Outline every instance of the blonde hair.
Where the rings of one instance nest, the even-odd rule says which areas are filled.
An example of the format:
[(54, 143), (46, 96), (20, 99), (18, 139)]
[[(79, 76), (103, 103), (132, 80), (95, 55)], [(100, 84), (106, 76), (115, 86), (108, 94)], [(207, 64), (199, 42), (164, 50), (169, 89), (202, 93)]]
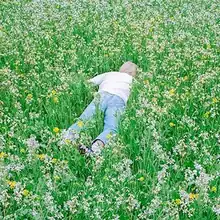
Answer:
[(119, 72), (123, 72), (128, 74), (132, 76), (135, 76), (136, 74), (137, 69), (137, 65), (130, 61), (125, 62), (121, 67), (120, 66)]

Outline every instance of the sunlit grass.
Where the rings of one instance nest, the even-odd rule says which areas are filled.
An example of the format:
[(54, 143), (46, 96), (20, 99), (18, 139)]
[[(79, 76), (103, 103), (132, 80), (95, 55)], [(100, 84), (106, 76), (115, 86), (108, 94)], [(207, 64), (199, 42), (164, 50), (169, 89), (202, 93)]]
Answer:
[[(219, 10), (217, 1), (152, 1), (148, 3), (144, 0), (130, 1), (100, 1), (18, 0), (0, 1), (0, 67), (1, 89), (0, 184), (0, 219), (190, 219), (217, 219), (220, 213), (219, 198), (219, 145), (220, 141), (219, 124), (219, 39), (218, 16)], [(61, 146), (58, 145), (62, 131), (73, 123), (91, 101), (97, 90), (86, 83), (87, 79), (101, 73), (118, 69), (122, 63), (128, 60), (135, 62), (138, 66), (138, 73), (133, 85), (126, 111), (122, 118), (118, 136), (110, 142), (103, 151), (102, 156), (95, 159), (87, 159), (78, 153), (77, 144)], [(88, 145), (103, 129), (103, 114), (98, 114), (81, 133), (79, 142)]]

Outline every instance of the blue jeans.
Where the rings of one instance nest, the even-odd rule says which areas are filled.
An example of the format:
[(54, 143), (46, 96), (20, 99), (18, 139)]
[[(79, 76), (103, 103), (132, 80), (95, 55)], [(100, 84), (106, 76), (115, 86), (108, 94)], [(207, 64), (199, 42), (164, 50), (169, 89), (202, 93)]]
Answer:
[(125, 109), (125, 104), (124, 100), (120, 97), (119, 96), (102, 91), (103, 92), (98, 93), (97, 95), (87, 107), (78, 119), (78, 121), (71, 126), (69, 127), (68, 132), (80, 132), (80, 130), (84, 128), (84, 122), (92, 118), (95, 114), (97, 110), (101, 110), (104, 114), (104, 129), (102, 133), (98, 135), (93, 142), (96, 140), (100, 140), (105, 144), (108, 142), (112, 135), (116, 134), (118, 129), (119, 118), (124, 111)]

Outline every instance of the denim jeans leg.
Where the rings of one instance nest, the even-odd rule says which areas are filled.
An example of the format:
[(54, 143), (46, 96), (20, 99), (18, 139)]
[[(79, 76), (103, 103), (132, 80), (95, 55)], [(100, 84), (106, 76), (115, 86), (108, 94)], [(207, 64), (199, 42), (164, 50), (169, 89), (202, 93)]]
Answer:
[(71, 125), (64, 134), (63, 138), (66, 139), (73, 141), (76, 137), (76, 133), (77, 135), (84, 127), (84, 122), (92, 118), (95, 113), (97, 109), (98, 107), (99, 109), (99, 105), (94, 99), (86, 108), (80, 116), (77, 121), (77, 122)]
[(123, 112), (125, 108), (124, 102), (123, 104), (120, 99), (120, 102), (117, 97), (111, 100), (114, 101), (109, 103), (108, 102), (108, 106), (105, 112), (104, 125), (104, 129), (103, 131), (94, 141), (99, 139), (100, 140), (105, 144), (109, 141), (112, 135), (117, 133), (120, 117)]

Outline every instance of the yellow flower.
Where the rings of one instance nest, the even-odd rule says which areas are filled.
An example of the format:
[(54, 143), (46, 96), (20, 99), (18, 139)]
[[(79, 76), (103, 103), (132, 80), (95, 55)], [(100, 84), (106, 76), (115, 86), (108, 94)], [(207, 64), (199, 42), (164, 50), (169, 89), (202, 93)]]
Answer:
[(7, 182), (11, 189), (15, 188), (16, 184), (16, 182), (14, 181), (7, 181)]
[(184, 76), (183, 81), (184, 81), (188, 80), (188, 76)]
[(143, 182), (145, 178), (143, 176), (138, 179), (138, 180), (142, 182), (142, 180)]
[(54, 127), (53, 130), (54, 133), (58, 133), (60, 129), (58, 127)]
[(199, 194), (190, 193), (189, 196), (190, 201), (191, 200), (198, 199), (199, 195)]
[(148, 85), (149, 84), (149, 80), (144, 80), (144, 84)]
[(213, 193), (217, 192), (217, 188), (214, 186), (211, 187), (211, 192), (215, 192)]
[(54, 178), (55, 180), (59, 180), (61, 178), (57, 175), (55, 175)]
[(152, 100), (155, 104), (157, 102), (157, 98), (153, 97)]
[(69, 139), (65, 139), (65, 143), (68, 144), (72, 143), (71, 142)]
[(46, 156), (43, 154), (39, 154), (35, 156), (37, 156), (37, 159), (38, 157), (41, 161), (44, 160)]
[(170, 89), (169, 92), (169, 93), (172, 97), (175, 93), (175, 89)]
[(83, 121), (78, 121), (77, 124), (80, 128), (83, 127), (84, 124)]
[(211, 45), (209, 44), (207, 44), (207, 49), (210, 49), (211, 47)]
[(182, 204), (181, 203), (181, 200), (179, 199), (175, 199), (175, 203), (178, 205)]
[(34, 97), (33, 96), (32, 94), (28, 94), (27, 97), (28, 100), (30, 100)]
[(169, 123), (170, 127), (174, 127), (176, 125), (172, 122)]
[(109, 139), (112, 137), (112, 134), (110, 133), (106, 135), (106, 138)]
[(24, 196), (28, 196), (29, 195), (29, 191), (25, 189), (24, 189), (22, 193)]
[(56, 95), (56, 91), (54, 90), (52, 90), (52, 95)]
[(53, 101), (54, 103), (58, 103), (59, 101), (58, 102), (58, 97), (54, 96), (56, 97), (53, 97)]
[(0, 159), (3, 158), (7, 157), (7, 154), (3, 152), (1, 152), (0, 155)]
[(25, 77), (24, 73), (20, 73), (18, 76), (21, 78), (25, 78)]
[(21, 153), (25, 153), (25, 149), (23, 148), (21, 148), (20, 151)]
[(52, 160), (52, 163), (56, 163), (57, 161), (56, 157), (55, 159), (54, 157)]
[(203, 117), (208, 118), (210, 116), (211, 112), (210, 111), (206, 112), (203, 116)]
[(219, 102), (218, 101), (218, 99), (214, 97), (213, 99), (212, 97), (212, 102), (215, 103)]

